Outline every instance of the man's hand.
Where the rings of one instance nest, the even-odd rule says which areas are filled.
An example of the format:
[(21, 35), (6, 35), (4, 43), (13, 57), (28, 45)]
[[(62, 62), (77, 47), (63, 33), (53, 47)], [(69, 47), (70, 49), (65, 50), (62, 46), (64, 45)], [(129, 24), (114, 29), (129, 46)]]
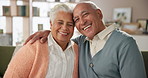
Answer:
[(47, 40), (47, 38), (50, 32), (50, 30), (45, 30), (43, 31), (39, 31), (35, 33), (28, 37), (24, 44), (23, 45), (27, 44), (29, 42), (32, 44), (33, 43), (37, 40), (38, 40), (39, 38), (41, 43), (45, 43)]

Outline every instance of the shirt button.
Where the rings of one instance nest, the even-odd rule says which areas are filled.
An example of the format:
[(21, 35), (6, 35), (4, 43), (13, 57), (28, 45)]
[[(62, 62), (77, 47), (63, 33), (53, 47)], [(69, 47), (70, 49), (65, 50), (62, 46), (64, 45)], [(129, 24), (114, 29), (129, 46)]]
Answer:
[(94, 66), (93, 63), (90, 63), (89, 66), (92, 67)]

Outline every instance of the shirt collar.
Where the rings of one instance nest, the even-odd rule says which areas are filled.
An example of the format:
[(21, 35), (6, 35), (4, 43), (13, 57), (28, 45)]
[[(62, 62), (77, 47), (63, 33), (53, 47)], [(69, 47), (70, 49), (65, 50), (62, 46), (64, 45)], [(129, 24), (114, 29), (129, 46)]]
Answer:
[[(48, 37), (48, 46), (53, 46), (54, 45), (59, 46), (55, 40), (54, 41), (52, 34), (51, 36), (51, 32)], [(66, 49), (71, 48), (72, 47), (72, 43), (73, 43), (70, 39), (70, 43), (69, 41), (68, 45)]]
[[(117, 25), (113, 24), (107, 27), (102, 31), (96, 35), (94, 36), (93, 41), (95, 39), (99, 39), (103, 40), (106, 36), (114, 30), (116, 26)], [(86, 41), (86, 40), (90, 41), (90, 40), (87, 36), (84, 41)]]

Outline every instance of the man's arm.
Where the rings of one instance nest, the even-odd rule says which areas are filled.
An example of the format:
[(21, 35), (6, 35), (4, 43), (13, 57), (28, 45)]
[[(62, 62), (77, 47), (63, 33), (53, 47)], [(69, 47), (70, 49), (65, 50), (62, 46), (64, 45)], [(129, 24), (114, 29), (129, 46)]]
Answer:
[(119, 59), (120, 63), (119, 61), (119, 67), (121, 68), (119, 68), (121, 76), (121, 78), (146, 78), (146, 74), (143, 60), (141, 53), (140, 53), (137, 45), (135, 41), (136, 40), (133, 40), (132, 38), (127, 41), (126, 39), (126, 41), (123, 48), (121, 49), (120, 50), (119, 55)]
[(50, 30), (42, 30), (44, 31), (39, 31), (35, 33), (28, 37), (24, 44), (25, 45), (29, 42), (32, 44), (33, 43), (37, 40), (38, 40), (39, 38), (41, 43), (45, 43), (47, 40), (47, 38), (50, 32)]

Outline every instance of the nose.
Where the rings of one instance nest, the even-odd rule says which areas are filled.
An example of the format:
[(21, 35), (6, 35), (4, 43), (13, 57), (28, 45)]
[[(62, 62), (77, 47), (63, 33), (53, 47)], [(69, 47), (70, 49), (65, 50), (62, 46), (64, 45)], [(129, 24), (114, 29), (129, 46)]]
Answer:
[(80, 20), (80, 25), (85, 25), (86, 24), (86, 20), (82, 18)]
[(68, 29), (65, 23), (64, 26), (63, 24), (61, 28), (64, 30), (67, 30)]

